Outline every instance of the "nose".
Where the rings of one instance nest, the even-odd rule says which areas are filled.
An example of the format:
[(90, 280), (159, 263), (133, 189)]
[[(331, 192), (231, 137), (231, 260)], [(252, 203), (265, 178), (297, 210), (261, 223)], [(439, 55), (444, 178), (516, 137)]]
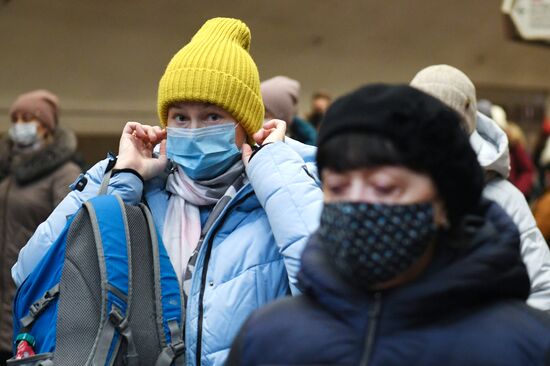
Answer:
[(201, 122), (199, 122), (197, 118), (192, 118), (191, 120), (188, 128), (191, 129), (196, 129), (202, 127), (200, 126)]
[(14, 121), (13, 123), (15, 124), (26, 123), (26, 122), (22, 116), (17, 116)]
[(348, 194), (348, 200), (355, 202), (369, 202), (368, 191), (365, 184), (364, 180), (359, 177), (353, 177), (350, 183)]
[(189, 129), (196, 129), (201, 128), (206, 126), (206, 123), (200, 119), (195, 117), (192, 117), (188, 126)]

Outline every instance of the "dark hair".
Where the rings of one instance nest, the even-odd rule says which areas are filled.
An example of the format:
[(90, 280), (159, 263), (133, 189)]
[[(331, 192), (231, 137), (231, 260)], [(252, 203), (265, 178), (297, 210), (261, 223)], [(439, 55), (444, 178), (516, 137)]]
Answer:
[(321, 178), (321, 171), (327, 168), (339, 172), (363, 168), (386, 165), (401, 166), (406, 164), (406, 161), (401, 153), (392, 141), (385, 137), (377, 134), (345, 134), (338, 135), (321, 145), (317, 151), (317, 160), (319, 175)]

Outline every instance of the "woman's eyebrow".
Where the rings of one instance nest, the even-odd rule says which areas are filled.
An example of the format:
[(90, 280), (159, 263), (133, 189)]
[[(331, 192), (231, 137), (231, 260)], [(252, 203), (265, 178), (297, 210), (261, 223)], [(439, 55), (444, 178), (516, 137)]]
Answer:
[(208, 103), (205, 104), (201, 106), (201, 109), (204, 110), (210, 109), (213, 110), (217, 112), (220, 112), (224, 110), (218, 106), (214, 104)]

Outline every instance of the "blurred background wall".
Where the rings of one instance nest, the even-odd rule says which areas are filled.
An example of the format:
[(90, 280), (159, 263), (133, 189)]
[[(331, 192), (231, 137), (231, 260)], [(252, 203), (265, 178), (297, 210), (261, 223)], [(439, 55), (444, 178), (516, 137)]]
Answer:
[(311, 92), (324, 89), (336, 96), (367, 82), (408, 82), (420, 68), (437, 63), (448, 63), (465, 71), (477, 85), (479, 97), (487, 97), (506, 106), (512, 119), (518, 120), (532, 140), (543, 117), (550, 84), (550, 48), (510, 41), (504, 37), (499, 0), (391, 0), (387, 1), (347, 0), (212, 1), (164, 0), (101, 0), (89, 1), (67, 0), (0, 0), (0, 134), (10, 126), (7, 111), (14, 98), (23, 91), (46, 87), (60, 96), (62, 110), (61, 123), (77, 132), (85, 159), (92, 162), (104, 156), (107, 150), (116, 151), (118, 137), (125, 121), (133, 120), (156, 125), (156, 94), (158, 81), (171, 56), (188, 40), (206, 19), (217, 16), (241, 17), (252, 30), (251, 52), (259, 67), (262, 79), (283, 73), (302, 83), (301, 112), (307, 112)]

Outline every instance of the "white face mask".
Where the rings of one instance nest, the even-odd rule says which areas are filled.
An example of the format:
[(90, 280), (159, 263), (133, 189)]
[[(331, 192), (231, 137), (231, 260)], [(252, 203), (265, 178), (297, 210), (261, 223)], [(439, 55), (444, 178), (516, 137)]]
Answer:
[(37, 127), (36, 123), (29, 122), (31, 123), (18, 123), (9, 128), (9, 135), (12, 141), (18, 145), (23, 147), (27, 147), (32, 145), (36, 143), (38, 139)]

